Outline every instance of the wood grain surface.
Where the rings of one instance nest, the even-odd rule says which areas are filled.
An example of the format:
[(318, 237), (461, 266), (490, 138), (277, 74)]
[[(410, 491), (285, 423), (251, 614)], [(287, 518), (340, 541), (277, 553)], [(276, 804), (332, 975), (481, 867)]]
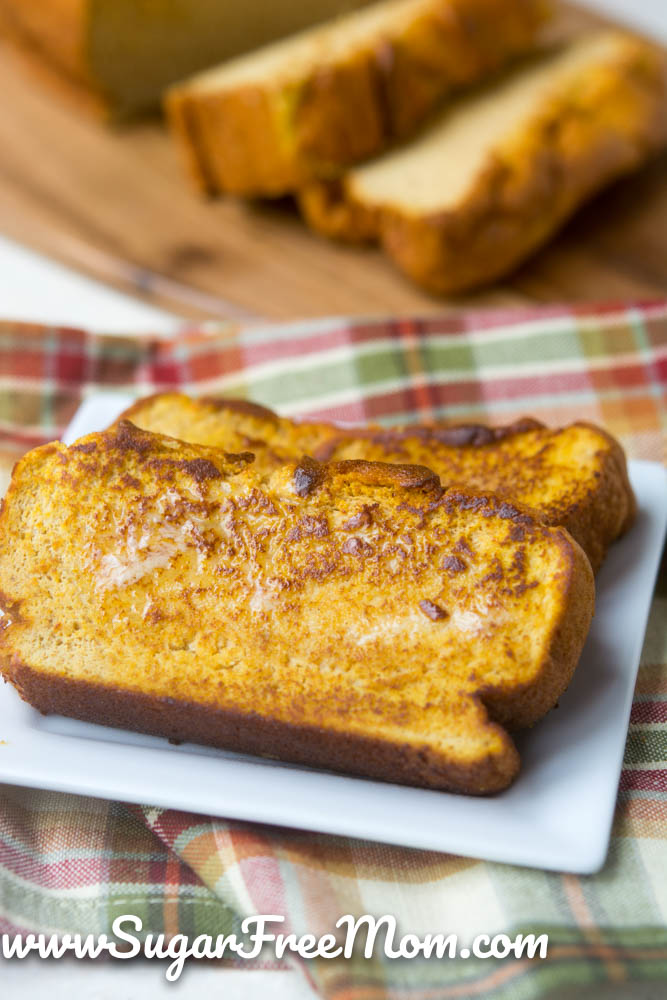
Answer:
[[(190, 318), (217, 317), (303, 317), (330, 314), (424, 313), (473, 305), (519, 304), (523, 302), (657, 297), (667, 293), (667, 159), (664, 155), (640, 172), (615, 184), (578, 213), (558, 237), (507, 281), (476, 294), (452, 299), (434, 299), (412, 286), (378, 250), (340, 247), (315, 237), (302, 225), (291, 204), (245, 205), (230, 199), (205, 201), (190, 187), (177, 151), (157, 119), (123, 127), (109, 127), (63, 87), (52, 85), (47, 71), (34, 74), (25, 55), (0, 36), (0, 232), (102, 280)], [(578, 28), (600, 20), (577, 11), (568, 13), (569, 28)]]

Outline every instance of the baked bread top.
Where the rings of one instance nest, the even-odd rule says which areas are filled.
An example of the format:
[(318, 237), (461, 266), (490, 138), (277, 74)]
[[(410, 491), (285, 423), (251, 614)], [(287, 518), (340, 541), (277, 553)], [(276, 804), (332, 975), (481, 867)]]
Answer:
[(249, 196), (277, 195), (293, 191), (314, 177), (331, 176), (347, 165), (378, 154), (389, 145), (411, 134), (440, 99), (456, 88), (477, 82), (534, 46), (549, 6), (545, 0), (384, 0), (214, 68), (173, 87), (164, 103), (169, 121), (184, 150), (194, 178), (208, 193), (227, 192)]
[(177, 393), (165, 393), (140, 400), (122, 415), (144, 429), (231, 452), (248, 451), (255, 455), (255, 466), (268, 472), (307, 453), (321, 460), (357, 459), (429, 466), (445, 486), (458, 485), (495, 493), (533, 507), (549, 524), (565, 526), (588, 555), (595, 569), (600, 566), (609, 545), (631, 525), (635, 511), (635, 500), (628, 480), (625, 456), (619, 442), (593, 424), (577, 423), (554, 431), (533, 420), (525, 419), (503, 428), (471, 424), (455, 426), (415, 426), (389, 430), (380, 427), (343, 429), (324, 423), (299, 423), (279, 416), (256, 404), (226, 399), (192, 399)]
[(148, 433), (124, 421), (111, 430), (86, 437), (68, 448), (56, 442), (33, 450), (18, 463), (0, 515), (0, 656), (4, 674), (35, 707), (102, 722), (419, 785), (472, 793), (491, 792), (505, 787), (518, 771), (518, 753), (504, 728), (531, 725), (553, 706), (571, 678), (591, 619), (595, 589), (588, 559), (563, 529), (548, 527), (525, 508), (494, 497), (456, 489), (444, 491), (429, 469), (362, 462), (286, 464), (269, 475), (254, 470), (250, 459)]

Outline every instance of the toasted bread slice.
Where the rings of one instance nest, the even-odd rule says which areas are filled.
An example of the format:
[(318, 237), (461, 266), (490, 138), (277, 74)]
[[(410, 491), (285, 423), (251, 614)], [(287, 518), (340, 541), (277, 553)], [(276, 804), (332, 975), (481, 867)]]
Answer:
[(220, 66), (172, 88), (166, 101), (166, 113), (197, 183), (209, 193), (228, 192), (245, 195), (277, 195), (293, 191), (314, 177), (328, 176), (345, 166), (381, 152), (387, 145), (410, 134), (443, 96), (456, 87), (480, 80), (535, 44), (536, 34), (546, 15), (546, 0), (385, 0)]
[(115, 115), (124, 116), (158, 107), (165, 88), (183, 77), (326, 19), (359, 5), (358, 0), (244, 0), (240, 2), (220, 0), (63, 0), (0, 0), (0, 21), (13, 37), (33, 47), (39, 56), (100, 97), (105, 107)]
[(69, 448), (56, 442), (33, 450), (18, 463), (0, 518), (0, 652), (3, 674), (35, 708), (96, 722), (405, 783), (469, 793), (487, 793), (507, 787), (517, 772), (520, 760), (505, 727), (530, 726), (554, 705), (572, 676), (590, 623), (594, 599), (593, 577), (585, 554), (563, 529), (549, 527), (525, 509), (496, 498), (458, 490), (444, 491), (430, 470), (361, 462), (322, 465), (311, 459), (285, 465), (267, 477), (246, 464), (250, 459), (144, 432), (127, 421), (108, 431), (88, 436)]
[(281, 417), (269, 408), (245, 400), (213, 397), (193, 398), (177, 392), (166, 392), (152, 395), (138, 400), (121, 414), (119, 421), (130, 421), (141, 429), (177, 438), (188, 443), (221, 449), (229, 453), (251, 452), (254, 456), (254, 468), (270, 474), (286, 462), (299, 460), (303, 455), (315, 456), (325, 445), (339, 437), (343, 431), (334, 424), (322, 422), (300, 422)]
[(521, 421), (506, 428), (495, 428), (489, 437), (484, 427), (426, 428), (420, 433), (411, 428), (400, 433), (382, 431), (353, 439), (345, 436), (322, 446), (318, 451), (320, 457), (338, 461), (360, 458), (371, 461), (425, 463), (441, 477), (443, 485), (464, 484), (469, 489), (493, 492), (531, 507), (549, 524), (564, 526), (588, 555), (594, 570), (600, 568), (610, 544), (627, 531), (636, 515), (636, 502), (628, 477), (624, 451), (613, 437), (594, 425), (580, 422), (555, 430)]
[(604, 32), (584, 39), (512, 73), (484, 89), (451, 105), (416, 140), (372, 162), (351, 169), (332, 183), (316, 182), (305, 187), (299, 200), (306, 220), (319, 232), (338, 239), (379, 241), (396, 264), (419, 285), (435, 293), (453, 293), (486, 283), (506, 274), (551, 236), (585, 199), (619, 175), (634, 169), (664, 143), (667, 130), (663, 54), (647, 43), (622, 32)]
[(305, 454), (328, 460), (358, 459), (428, 466), (438, 475), (444, 487), (459, 483), (480, 491), (491, 491), (536, 509), (548, 524), (565, 526), (598, 569), (610, 544), (632, 524), (636, 506), (628, 477), (624, 452), (616, 440), (595, 425), (578, 423), (554, 431), (533, 420), (525, 419), (503, 428), (477, 425), (410, 427), (394, 430), (379, 428), (341, 429), (326, 423), (297, 423), (256, 405), (236, 400), (191, 399), (176, 393), (166, 393), (140, 400), (122, 416), (146, 430), (162, 433), (193, 443), (235, 451), (251, 451), (259, 468), (268, 472)]

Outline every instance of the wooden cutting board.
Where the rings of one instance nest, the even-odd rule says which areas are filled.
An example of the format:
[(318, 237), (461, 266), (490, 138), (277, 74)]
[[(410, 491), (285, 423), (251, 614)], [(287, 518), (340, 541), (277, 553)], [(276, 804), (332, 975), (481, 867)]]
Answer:
[[(190, 188), (180, 158), (158, 120), (113, 129), (27, 69), (25, 58), (4, 39), (0, 42), (0, 232), (72, 266), (187, 317), (301, 317), (340, 313), (426, 313), (449, 308), (544, 301), (658, 297), (667, 293), (667, 157), (663, 156), (641, 172), (616, 184), (583, 209), (552, 243), (506, 282), (474, 295), (446, 300), (432, 298), (409, 284), (377, 250), (339, 247), (317, 238), (304, 229), (291, 204), (245, 206), (231, 199), (206, 201)], [(578, 11), (568, 13), (571, 25), (586, 26), (601, 20)]]

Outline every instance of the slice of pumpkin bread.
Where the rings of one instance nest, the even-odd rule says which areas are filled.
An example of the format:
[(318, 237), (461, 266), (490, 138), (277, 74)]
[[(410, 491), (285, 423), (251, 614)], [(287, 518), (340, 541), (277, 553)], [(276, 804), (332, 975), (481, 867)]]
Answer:
[(515, 71), (449, 106), (415, 140), (367, 164), (353, 167), (331, 182), (313, 182), (302, 190), (300, 201), (303, 214), (313, 229), (327, 236), (350, 241), (378, 241), (400, 269), (421, 286), (437, 294), (455, 293), (487, 283), (508, 273), (551, 236), (582, 202), (618, 176), (635, 169), (666, 142), (667, 126), (663, 53), (642, 40), (621, 32), (602, 32), (582, 39)]
[(327, 176), (350, 164), (378, 154), (390, 144), (411, 134), (440, 99), (456, 88), (477, 82), (534, 46), (548, 7), (545, 0), (384, 0), (209, 70), (176, 86), (167, 94), (166, 113), (198, 185), (209, 193), (228, 192), (249, 196), (274, 196), (293, 191), (314, 177)]
[(310, 459), (284, 465), (269, 476), (253, 469), (250, 456), (234, 456), (142, 431), (125, 421), (109, 431), (88, 436), (68, 448), (56, 442), (33, 450), (18, 463), (0, 515), (0, 660), (5, 678), (36, 708), (99, 723), (413, 785), (478, 794), (504, 789), (517, 774), (520, 757), (506, 729), (533, 724), (554, 705), (573, 675), (593, 613), (594, 583), (588, 559), (564, 529), (547, 526), (529, 510), (496, 497), (457, 489), (444, 490), (429, 469), (362, 462), (318, 463)]

